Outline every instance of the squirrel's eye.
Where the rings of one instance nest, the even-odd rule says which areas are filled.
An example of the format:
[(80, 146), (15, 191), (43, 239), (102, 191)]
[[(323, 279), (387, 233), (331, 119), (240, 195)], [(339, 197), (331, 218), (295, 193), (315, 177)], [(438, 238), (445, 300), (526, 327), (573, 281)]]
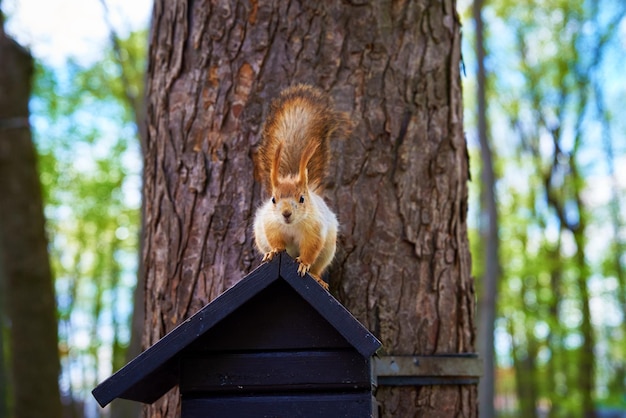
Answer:
[(301, 205), (303, 202), (304, 204), (304, 196), (301, 196), (299, 201)]
[(272, 197), (271, 200), (273, 204), (276, 204), (276, 201), (275, 197)]

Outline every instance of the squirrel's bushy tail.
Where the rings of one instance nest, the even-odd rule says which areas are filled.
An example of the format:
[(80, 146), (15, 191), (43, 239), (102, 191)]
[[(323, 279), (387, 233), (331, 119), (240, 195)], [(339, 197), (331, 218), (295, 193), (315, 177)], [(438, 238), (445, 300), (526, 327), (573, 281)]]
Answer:
[[(298, 176), (302, 159), (308, 157), (308, 150), (315, 147), (315, 151), (310, 158), (307, 165), (309, 188), (313, 190), (323, 187), (327, 175), (331, 155), (330, 148), (330, 138), (344, 137), (348, 130), (348, 120), (345, 114), (336, 111), (332, 100), (323, 90), (307, 85), (299, 84), (283, 90), (279, 96), (272, 101), (268, 115), (263, 126), (262, 139), (255, 160), (256, 177), (267, 189), (271, 190), (272, 167), (278, 167), (278, 178)], [(280, 159), (275, 166), (275, 158)]]

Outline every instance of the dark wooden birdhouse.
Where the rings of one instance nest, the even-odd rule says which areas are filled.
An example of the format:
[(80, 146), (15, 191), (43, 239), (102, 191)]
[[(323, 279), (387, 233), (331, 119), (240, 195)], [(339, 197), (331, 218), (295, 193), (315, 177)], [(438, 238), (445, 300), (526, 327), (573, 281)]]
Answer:
[(93, 390), (94, 398), (104, 407), (117, 397), (147, 403), (153, 403), (175, 385), (179, 385), (182, 399), (182, 417), (372, 417), (372, 398), (371, 357), (380, 347), (380, 342), (351, 315), (340, 303), (309, 276), (301, 277), (297, 274), (297, 264), (283, 252), (271, 262), (261, 266), (176, 328)]

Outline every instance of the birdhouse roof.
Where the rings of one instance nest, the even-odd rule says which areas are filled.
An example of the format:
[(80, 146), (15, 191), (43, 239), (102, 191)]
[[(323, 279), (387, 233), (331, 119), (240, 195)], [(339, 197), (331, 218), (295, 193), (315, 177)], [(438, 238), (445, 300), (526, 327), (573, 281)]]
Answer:
[[(254, 309), (272, 309), (272, 305), (280, 304), (281, 300), (267, 300), (261, 296), (271, 289), (281, 289), (282, 295), (293, 295), (301, 306), (304, 302), (336, 331), (337, 339), (341, 339), (365, 358), (372, 356), (382, 344), (340, 304), (329, 292), (325, 290), (309, 276), (300, 277), (297, 272), (297, 265), (293, 259), (282, 252), (270, 262), (262, 265), (178, 326), (153, 345), (95, 388), (92, 393), (101, 406), (105, 406), (117, 397), (147, 403), (154, 402), (173, 387), (179, 383), (179, 362), (181, 354), (188, 350), (212, 335), (209, 331), (217, 329), (247, 306), (254, 305)], [(314, 333), (316, 329), (306, 329), (307, 334)], [(264, 312), (253, 312), (259, 317)], [(305, 338), (315, 338), (314, 334)]]

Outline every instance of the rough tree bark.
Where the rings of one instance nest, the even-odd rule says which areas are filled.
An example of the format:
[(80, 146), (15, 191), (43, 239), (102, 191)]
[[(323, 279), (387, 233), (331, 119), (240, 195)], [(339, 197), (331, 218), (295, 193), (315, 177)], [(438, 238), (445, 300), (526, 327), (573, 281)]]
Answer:
[(12, 388), (12, 415), (16, 417), (61, 417), (62, 412), (58, 383), (60, 369), (55, 300), (52, 275), (47, 250), (47, 239), (45, 233), (42, 197), (37, 168), (36, 152), (31, 137), (28, 121), (29, 113), (28, 106), (31, 90), (31, 80), (33, 73), (33, 60), (29, 53), (7, 36), (4, 32), (2, 17), (0, 13), (0, 154), (0, 255), (2, 262), (7, 317), (10, 322), (10, 369)]
[[(283, 88), (296, 82), (309, 82), (330, 92), (341, 111), (349, 112), (354, 122), (351, 139), (334, 144), (329, 202), (339, 216), (342, 227), (338, 253), (330, 274), (332, 290), (357, 317), (379, 336), (389, 354), (421, 354), (472, 352), (474, 299), (466, 227), (468, 164), (462, 125), (460, 74), (460, 26), (453, 0), (358, 2), (319, 1), (157, 1), (154, 10), (148, 73), (147, 98), (148, 137), (145, 166), (146, 229), (144, 254), (147, 323), (144, 345), (150, 345), (257, 266), (260, 258), (252, 247), (251, 220), (264, 195), (253, 179), (252, 153), (260, 138), (260, 128), (270, 100)], [(477, 416), (475, 386), (379, 388), (377, 396), (383, 417), (438, 416)], [(174, 416), (179, 406), (175, 390), (145, 410), (148, 417)]]

